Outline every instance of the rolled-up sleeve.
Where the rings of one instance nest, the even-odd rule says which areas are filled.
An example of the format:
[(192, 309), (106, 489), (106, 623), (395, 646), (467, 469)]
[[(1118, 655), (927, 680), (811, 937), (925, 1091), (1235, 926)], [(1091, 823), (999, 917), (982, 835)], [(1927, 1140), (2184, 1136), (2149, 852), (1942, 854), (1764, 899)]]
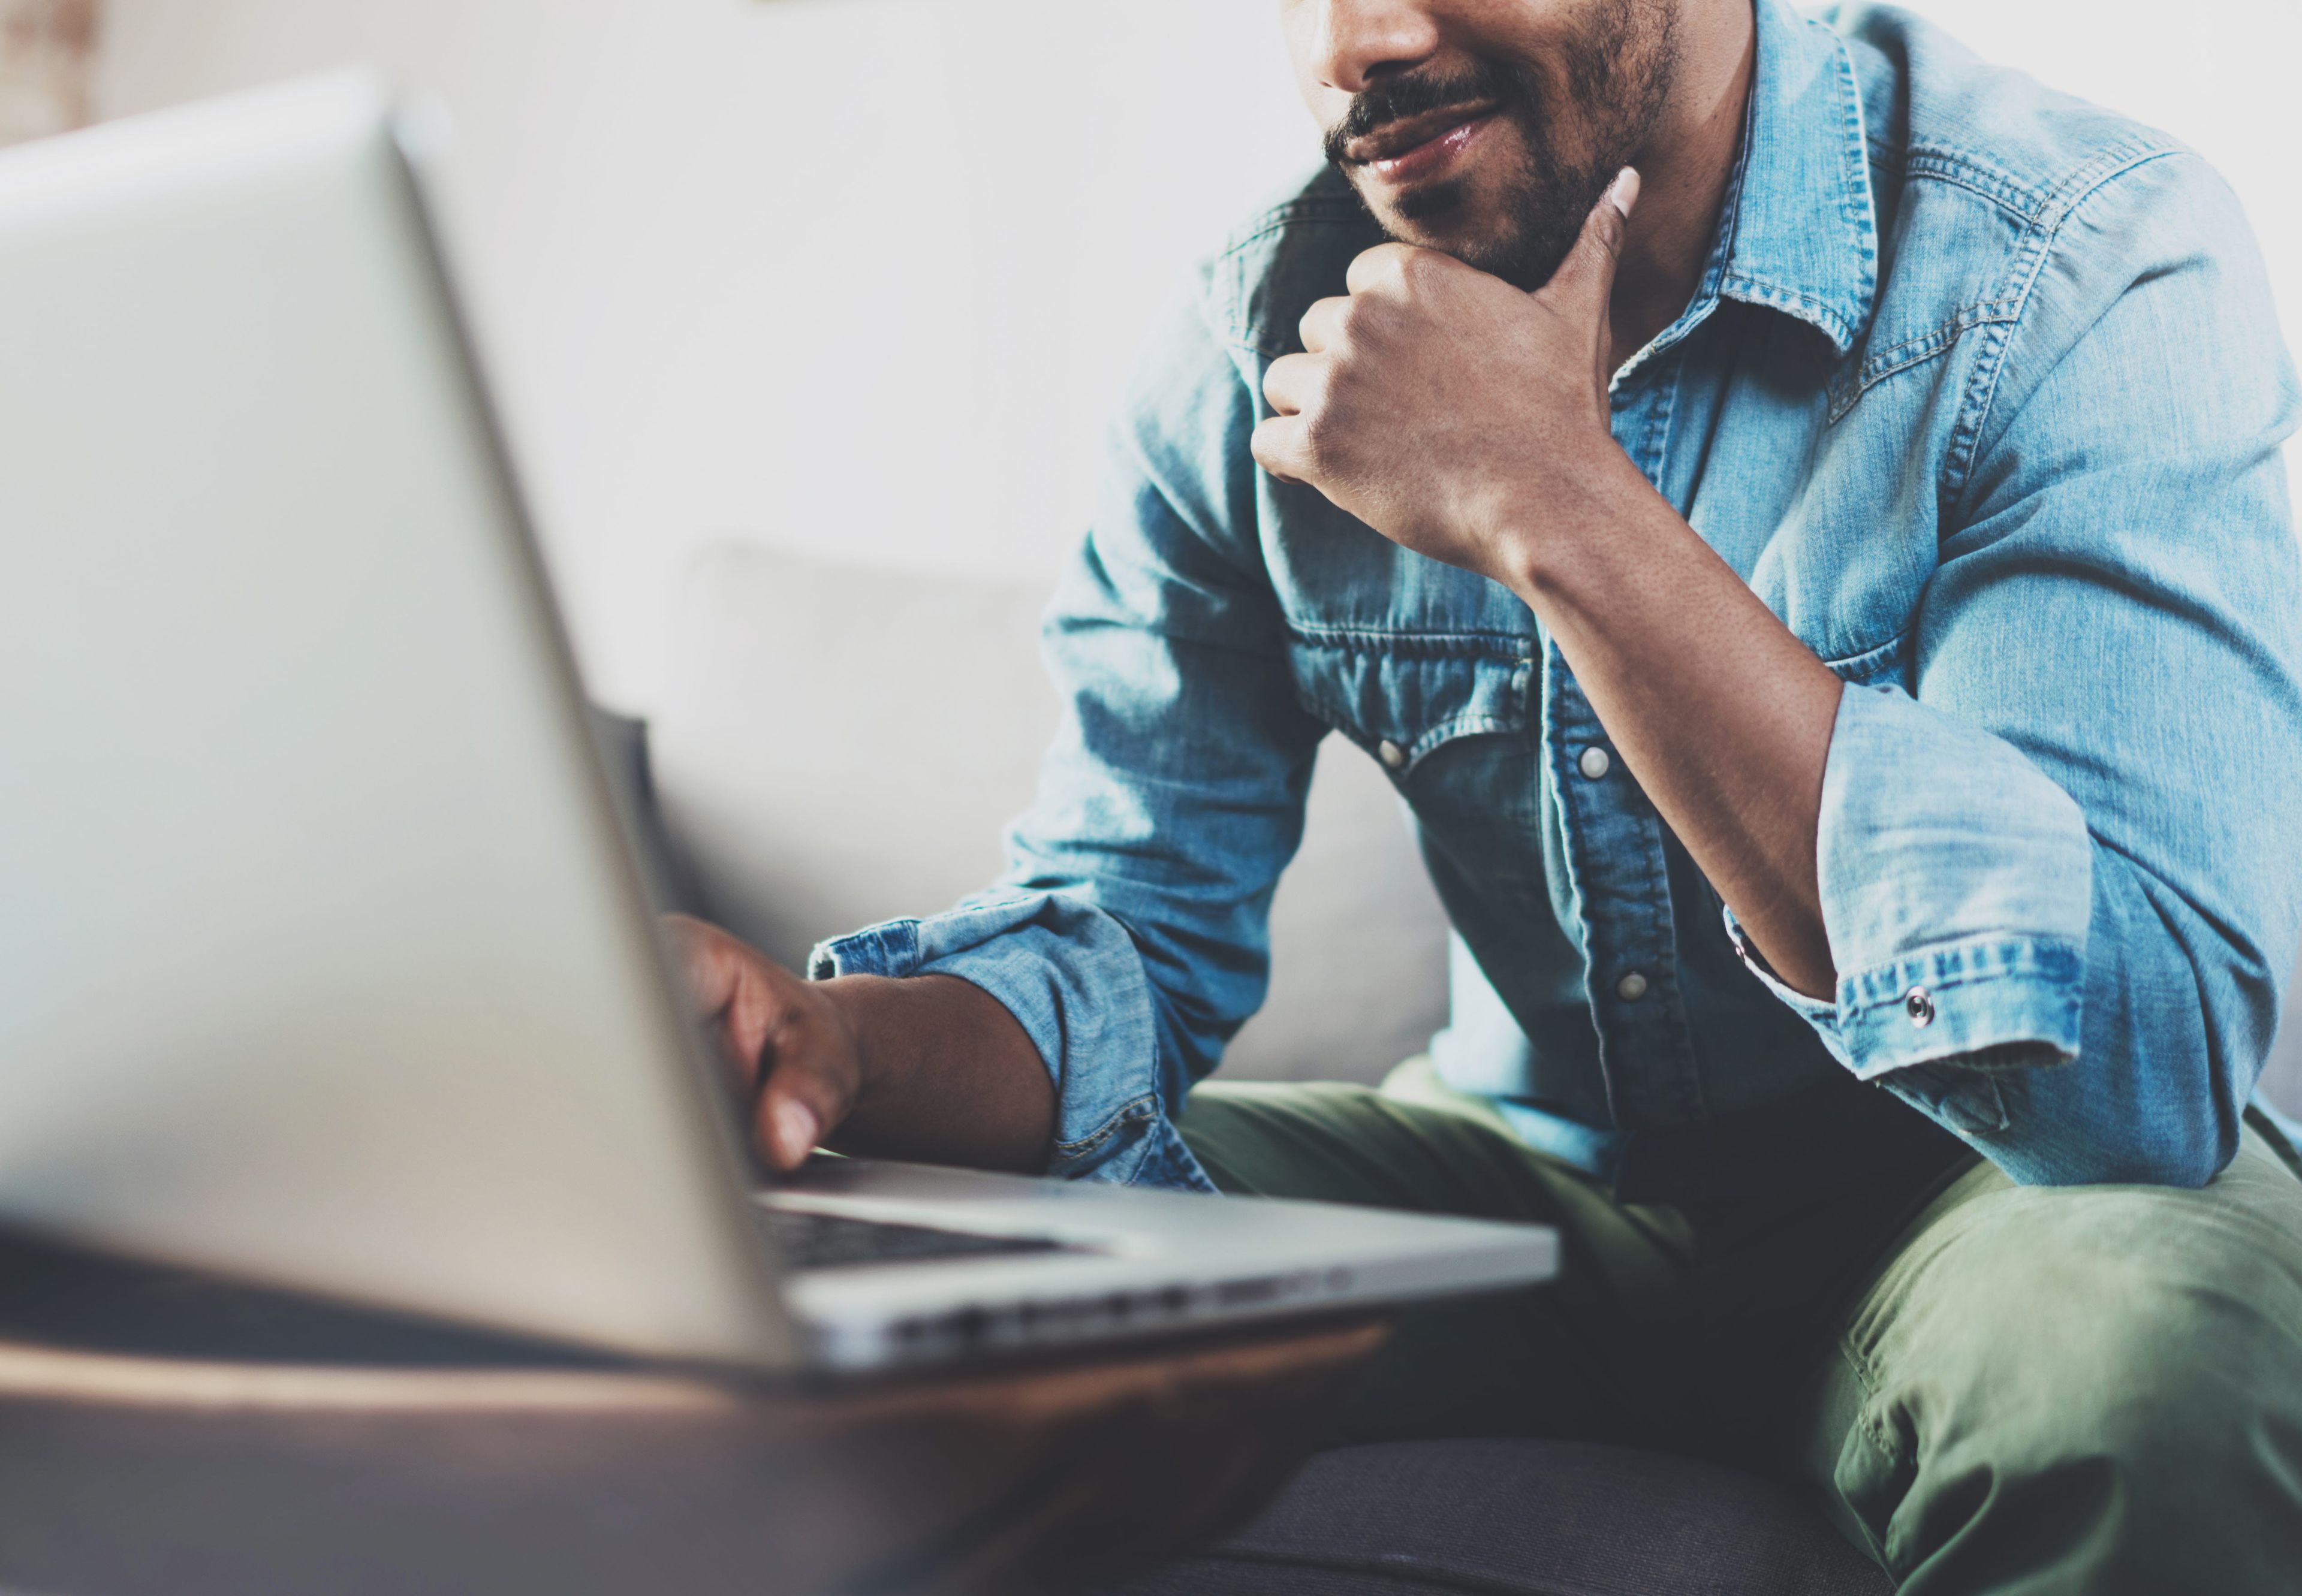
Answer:
[(1900, 680), (1844, 692), (1827, 767), (1817, 855), (1823, 912), (1840, 980), (1833, 1002), (1809, 1000), (1769, 980), (1847, 1068), (1915, 1103), (2024, 1183), (2205, 1182), (2235, 1155), (2241, 1114), (2266, 1055), (2302, 925), (2293, 805), (2302, 788), (2302, 584), (2280, 449), (2295, 426), (2296, 392), (2254, 245), (2233, 197), (2193, 156), (2156, 159), (2083, 198), (2063, 222), (1989, 377), (1993, 385), (1951, 461), (1939, 565), (1907, 637)]
[(1268, 989), (1268, 913), (1277, 878), (1299, 845), (1312, 764), (1325, 727), (1301, 708), (1285, 658), (1283, 622), (1256, 544), (1256, 486), (1246, 442), (1255, 423), (1254, 375), (1210, 330), (1197, 282), (1155, 331), (1113, 433), (1098, 514), (1046, 617), (1043, 649), (1066, 714), (1043, 766), (1036, 802), (1007, 835), (1008, 870), (998, 885), (937, 917), (879, 925), (819, 947), (811, 974), (956, 975), (999, 999), (1031, 1037), (1058, 1088), (1058, 1121), (1052, 1174), (1213, 1190), (1172, 1125), (1191, 1083), (1207, 1073)]

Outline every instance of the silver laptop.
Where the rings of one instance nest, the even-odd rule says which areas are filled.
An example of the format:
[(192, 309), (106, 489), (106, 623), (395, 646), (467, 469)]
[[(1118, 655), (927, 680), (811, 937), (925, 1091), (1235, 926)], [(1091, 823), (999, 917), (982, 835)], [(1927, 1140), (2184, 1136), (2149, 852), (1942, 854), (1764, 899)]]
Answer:
[(643, 1357), (728, 1367), (874, 1369), (1525, 1285), (1551, 1273), (1555, 1238), (1537, 1228), (837, 1161), (761, 1193), (679, 1000), (438, 254), (393, 100), (370, 78), (323, 79), (99, 129), (0, 155), (0, 1226), (365, 1304)]

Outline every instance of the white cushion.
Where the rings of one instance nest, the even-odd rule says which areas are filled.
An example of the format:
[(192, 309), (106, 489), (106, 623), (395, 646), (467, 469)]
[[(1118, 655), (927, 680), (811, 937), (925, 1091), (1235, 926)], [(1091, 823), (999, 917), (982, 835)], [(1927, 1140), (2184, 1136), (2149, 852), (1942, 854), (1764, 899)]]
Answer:
[(2286, 1016), (2262, 1081), (2263, 1094), (2283, 1113), (2302, 1120), (2302, 1017), (2298, 1017), (2297, 1007), (2302, 1004), (2302, 965), (2298, 965), (2289, 990)]
[[(651, 758), (665, 819), (711, 915), (776, 957), (795, 966), (816, 940), (885, 919), (934, 912), (999, 873), (1003, 825), (1027, 805), (1058, 708), (1038, 658), (1038, 623), (1046, 595), (1027, 589), (861, 569), (729, 543), (705, 550), (684, 576), (668, 693), (650, 711)], [(1357, 749), (1334, 738), (1321, 752), (1304, 848), (1280, 887), (1273, 911), (1274, 979), (1270, 1002), (1231, 1046), (1224, 1073), (1235, 1077), (1370, 1079), (1424, 1045), (1445, 1013), (1445, 923), (1386, 777)]]

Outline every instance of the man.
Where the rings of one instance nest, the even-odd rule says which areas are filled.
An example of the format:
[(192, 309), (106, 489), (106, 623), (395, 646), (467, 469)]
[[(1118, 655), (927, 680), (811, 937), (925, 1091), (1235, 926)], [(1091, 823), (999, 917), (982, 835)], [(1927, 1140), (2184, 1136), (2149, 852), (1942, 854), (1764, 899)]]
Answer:
[[(760, 1138), (780, 1164), (831, 1147), (1096, 1178), (1449, 1209), (1559, 1225), (1568, 1264), (1552, 1289), (1416, 1316), (1347, 1424), (1351, 1435), (1520, 1432), (1671, 1447), (1808, 1474), (1849, 1533), (1914, 1592), (2273, 1592), (2302, 1581), (2302, 1190), (2290, 1150), (2248, 1105), (2302, 927), (2288, 807), (2302, 786), (2302, 590), (2280, 457), (2298, 398), (2239, 208), (2202, 163), (2163, 137), (1987, 67), (1916, 18), (1856, 7), (1820, 22), (1752, 0), (1282, 0), (1289, 40), (1333, 164), (1210, 261), (1154, 343), (1115, 435), (1107, 499), (1047, 623), (1048, 656), (1071, 710), (1002, 886), (939, 915), (828, 944), (806, 984), (712, 930), (682, 926), (696, 993), (757, 1090)], [(1264, 993), (1268, 899), (1298, 841), (1315, 746), (1335, 730), (1382, 761), (1412, 810), (1462, 953), (1454, 1024), (1385, 1087), (1192, 1088)]]

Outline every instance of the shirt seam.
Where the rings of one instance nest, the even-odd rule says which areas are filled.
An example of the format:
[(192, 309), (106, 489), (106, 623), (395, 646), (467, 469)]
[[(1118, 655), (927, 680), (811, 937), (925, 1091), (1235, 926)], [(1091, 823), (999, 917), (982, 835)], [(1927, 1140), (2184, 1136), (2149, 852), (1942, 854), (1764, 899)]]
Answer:
[[(1984, 162), (1967, 151), (1945, 146), (1913, 145), (1903, 154), (1903, 177), (1947, 182), (1966, 189), (1993, 201), (2014, 218), (2028, 224), (2044, 224), (2057, 219), (2057, 206), (2064, 214), (2094, 189), (2123, 169), (2157, 156), (2179, 152), (2179, 145), (2130, 134), (2080, 164), (2059, 181), (2043, 189)], [(2105, 174), (2089, 181), (2089, 173), (2099, 171)]]
[[(1838, 979), (1844, 992), (1838, 1004), (1842, 1021), (1857, 1021), (1884, 1009), (1897, 1009), (1915, 987), (1935, 993), (1951, 993), (1969, 986), (1987, 986), (2003, 981), (2061, 981), (2061, 973), (2046, 967), (2046, 953), (2079, 959), (2079, 948), (2063, 937), (2027, 937), (1995, 933), (1922, 946)], [(1914, 974), (1908, 983), (1895, 976), (1895, 990), (1883, 990), (1873, 997), (1855, 997), (1853, 988), (1907, 967), (1929, 965), (1954, 954), (2004, 959), (1988, 967), (1953, 970), (1945, 974)]]
[(1885, 962), (1849, 979), (1858, 983), (1865, 978), (1912, 964), (1924, 964), (1936, 952), (1970, 948), (2024, 950), (2022, 962), (2000, 968), (1920, 977), (1902, 990), (1865, 999), (1847, 999), (1844, 1004), (1844, 1020), (1859, 1020), (1877, 1012), (1903, 1006), (1911, 989), (1921, 988), (1931, 994), (1943, 994), (1965, 988), (2016, 981), (2032, 983), (2043, 981), (2059, 983), (2061, 977), (2026, 955), (2042, 941), (2058, 947), (2068, 945), (2054, 938), (2017, 938), (1995, 940), (1977, 939), (1940, 945), (1937, 948)]
[(1907, 651), (1912, 627), (1906, 623), (1891, 636), (1878, 643), (1861, 648), (1845, 654), (1825, 658), (1822, 662), (1847, 685), (1860, 685), (1874, 678), (1879, 664), (1892, 665)]
[[(2089, 196), (2124, 172), (2177, 149), (2129, 140), (2079, 167), (2066, 182), (2042, 191), (1954, 151), (1920, 147), (1910, 150), (1903, 164), (1904, 181), (1931, 181), (1960, 188), (1986, 199), (2026, 227), (2026, 238), (2017, 246), (2012, 275), (2021, 275), (2020, 262), (2025, 247), (2037, 247), (2042, 257), (2021, 287), (1962, 309), (1932, 328), (1889, 348), (1867, 354), (1853, 376), (1833, 399), (1824, 424), (1836, 427), (1877, 384), (1948, 353), (1966, 333), (1980, 327), (2018, 323), (2063, 222)], [(2037, 243), (2041, 227), (2050, 230), (2042, 243)], [(2060, 198), (2074, 189), (2081, 190), (2068, 199)]]
[(2020, 288), (2005, 297), (2013, 307), (2012, 315), (1994, 324), (1969, 384), (1969, 399), (1962, 417), (1952, 429), (1937, 489), (1942, 526), (1952, 529), (1962, 524), (1966, 493), (1983, 431), (1993, 413), (2007, 358), (2037, 288), (2053, 257), (2064, 225), (2083, 204), (2121, 177), (2181, 152), (2177, 147), (2127, 144), (2113, 148), (2074, 172), (2029, 220), (2028, 236), (2017, 249), (2010, 277), (2020, 281)]
[(1905, 181), (1932, 181), (1960, 188), (1988, 200), (2012, 218), (2027, 225), (2036, 223), (2047, 204), (2048, 194), (1995, 168), (1987, 166), (1957, 151), (1918, 146), (1904, 152), (1902, 170)]
[(1157, 1116), (1157, 1100), (1155, 1093), (1144, 1093), (1120, 1105), (1099, 1127), (1086, 1136), (1071, 1141), (1055, 1143), (1051, 1150), (1054, 1161), (1069, 1162), (1092, 1152), (1118, 1135), (1134, 1122), (1149, 1122)]
[(1466, 737), (1480, 735), (1509, 735), (1525, 731), (1526, 718), (1466, 712), (1430, 725), (1408, 744), (1398, 745), (1399, 762), (1395, 768), (1382, 760), (1379, 746), (1387, 740), (1371, 735), (1351, 716), (1298, 687), (1298, 698), (1300, 707), (1357, 747), (1384, 763), (1386, 773), (1398, 781), (1412, 775), (1425, 757), (1448, 743)]
[(1956, 312), (1930, 330), (1866, 356), (1850, 382), (1843, 383), (1827, 415), (1825, 427), (1836, 427), (1872, 388), (1902, 373), (1927, 364), (1948, 353), (1965, 334), (1978, 327), (2012, 322), (2019, 316), (2019, 307), (2005, 299), (1983, 301)]
[(1340, 626), (1288, 621), (1287, 631), (1306, 646), (1338, 649), (1345, 652), (1398, 654), (1432, 658), (1483, 658), (1515, 666), (1533, 660), (1532, 640), (1516, 634), (1482, 630), (1449, 632), (1361, 626)]

